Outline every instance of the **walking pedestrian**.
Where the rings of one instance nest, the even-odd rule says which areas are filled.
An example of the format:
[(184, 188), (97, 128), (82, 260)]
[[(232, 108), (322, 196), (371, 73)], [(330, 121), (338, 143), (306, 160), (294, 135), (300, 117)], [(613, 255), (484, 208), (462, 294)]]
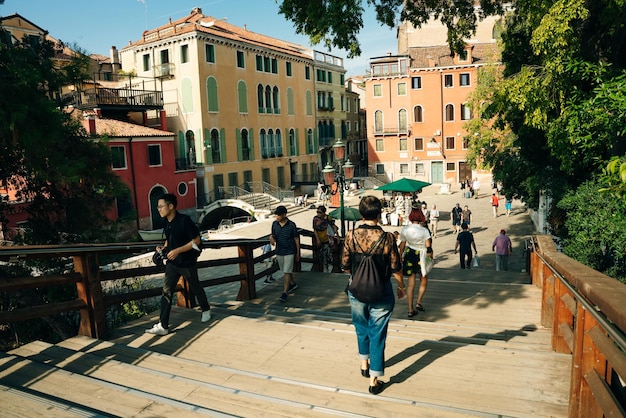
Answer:
[[(359, 357), (361, 361), (361, 376), (370, 378), (369, 393), (376, 395), (382, 392), (386, 384), (378, 379), (384, 375), (384, 354), (388, 325), (395, 303), (393, 289), (390, 279), (393, 274), (398, 285), (397, 294), (399, 299), (403, 297), (405, 289), (402, 273), (401, 260), (393, 234), (385, 232), (379, 225), (382, 206), (381, 202), (376, 196), (365, 196), (360, 200), (359, 211), (363, 219), (362, 225), (357, 228), (347, 232), (341, 260), (342, 270), (349, 274), (356, 271), (363, 254), (373, 249), (373, 260), (386, 279), (384, 289), (379, 298), (376, 302), (363, 302), (358, 299), (349, 291), (347, 291), (352, 313), (352, 320), (356, 333)], [(375, 249), (372, 247), (379, 242)]]
[(460, 257), (460, 261), (461, 269), (471, 269), (472, 259), (472, 247), (474, 250), (475, 255), (477, 255), (477, 251), (475, 242), (472, 233), (468, 231), (468, 226), (465, 222), (461, 224), (462, 231), (457, 236), (455, 244), (454, 252), (456, 255), (459, 250)]
[(326, 214), (326, 207), (322, 205), (317, 207), (316, 214), (313, 219), (314, 242), (318, 249), (319, 261), (322, 271), (330, 273), (332, 270), (332, 255), (331, 234), (333, 236), (337, 235), (338, 229), (333, 220), (330, 216)]
[(436, 205), (433, 205), (431, 210), (430, 213), (430, 223), (432, 235), (432, 239), (437, 237), (438, 225), (440, 214), (438, 210)]
[(167, 260), (165, 267), (165, 274), (160, 305), (160, 322), (144, 332), (161, 336), (169, 333), (169, 321), (172, 299), (179, 279), (182, 275), (189, 286), (192, 293), (196, 298), (202, 310), (201, 321), (208, 322), (211, 318), (210, 306), (207, 299), (206, 294), (198, 278), (197, 259), (200, 253), (200, 247), (201, 241), (199, 228), (188, 216), (177, 211), (177, 199), (175, 195), (167, 193), (157, 199), (157, 208), (159, 215), (166, 220), (164, 229), (165, 241), (163, 245), (156, 247), (156, 251), (162, 254)]
[[(424, 311), (422, 300), (426, 291), (428, 283), (428, 276), (426, 270), (426, 257), (433, 258), (432, 242), (430, 232), (424, 225), (424, 216), (422, 211), (414, 209), (409, 215), (409, 219), (411, 223), (403, 228), (400, 234), (400, 239), (401, 243), (399, 249), (403, 262), (403, 275), (408, 277), (407, 291), (408, 313), (409, 318), (414, 317), (418, 311)], [(416, 282), (416, 277), (419, 277), (420, 283), (416, 306), (413, 305), (414, 290)]]
[(498, 216), (498, 212), (499, 202), (498, 195), (497, 197), (496, 193), (492, 193), (491, 202), (493, 213), (494, 218)]
[(469, 210), (468, 205), (465, 205), (462, 211), (461, 218), (461, 223), (465, 223), (469, 227), (471, 223), (472, 217), (472, 213), (470, 209)]
[(459, 233), (460, 231), (460, 227), (462, 220), (462, 208), (461, 208), (459, 203), (456, 203), (455, 207), (451, 210), (451, 216), (454, 233)]
[(505, 230), (501, 229), (499, 234), (494, 240), (492, 246), (492, 251), (495, 251), (496, 255), (496, 271), (508, 271), (508, 260), (510, 255), (512, 255), (512, 244), (510, 238), (506, 234)]
[(299, 260), (300, 248), (300, 239), (296, 224), (287, 218), (287, 208), (281, 205), (276, 208), (274, 213), (277, 219), (271, 225), (270, 245), (275, 246), (276, 256), (280, 269), (284, 273), (283, 282), (283, 292), (278, 300), (282, 303), (286, 302), (289, 294), (299, 288), (293, 278), (293, 272), (294, 262)]

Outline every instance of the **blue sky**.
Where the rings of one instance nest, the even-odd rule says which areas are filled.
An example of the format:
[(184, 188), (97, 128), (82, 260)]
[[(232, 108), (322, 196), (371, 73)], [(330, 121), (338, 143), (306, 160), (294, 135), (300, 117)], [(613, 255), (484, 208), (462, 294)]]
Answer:
[[(90, 53), (96, 53), (108, 56), (112, 44), (120, 49), (127, 45), (129, 41), (135, 41), (141, 38), (143, 31), (166, 24), (170, 16), (173, 20), (186, 16), (194, 7), (201, 7), (204, 14), (220, 19), (225, 17), (229, 23), (239, 26), (247, 25), (248, 30), (292, 42), (326, 52), (322, 45), (311, 46), (307, 37), (296, 34), (292, 23), (285, 20), (283, 16), (278, 14), (278, 5), (275, 0), (110, 0), (100, 2), (72, 0), (6, 0), (0, 7), (0, 16), (7, 16), (17, 13), (44, 29), (49, 31), (50, 35), (71, 45), (75, 43)], [(359, 36), (363, 53), (360, 58), (343, 61), (349, 76), (363, 74), (368, 65), (369, 58), (397, 52), (397, 46), (394, 29), (383, 27), (375, 20), (373, 8), (366, 7), (364, 18), (365, 25)], [(345, 51), (333, 50), (332, 54), (343, 58), (347, 55)]]

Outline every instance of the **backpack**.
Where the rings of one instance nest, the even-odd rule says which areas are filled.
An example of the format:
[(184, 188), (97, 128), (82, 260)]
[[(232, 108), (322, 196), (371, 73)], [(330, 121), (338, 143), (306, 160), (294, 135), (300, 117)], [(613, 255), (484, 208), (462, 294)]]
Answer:
[(361, 250), (362, 258), (357, 267), (352, 270), (352, 276), (351, 281), (348, 286), (348, 290), (360, 301), (364, 303), (371, 303), (379, 301), (383, 297), (386, 284), (389, 280), (386, 266), (377, 266), (373, 256), (375, 250), (386, 237), (388, 233), (384, 232), (381, 236), (372, 246), (368, 252), (364, 252), (352, 235), (356, 248), (357, 244)]

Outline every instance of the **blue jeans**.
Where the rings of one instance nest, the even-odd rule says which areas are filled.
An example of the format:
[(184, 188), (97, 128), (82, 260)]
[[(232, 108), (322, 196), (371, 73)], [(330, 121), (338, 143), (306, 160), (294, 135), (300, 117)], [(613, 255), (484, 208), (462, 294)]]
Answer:
[(376, 303), (365, 303), (361, 302), (353, 296), (351, 292), (348, 292), (352, 315), (352, 321), (355, 327), (357, 338), (359, 357), (363, 360), (369, 359), (370, 369), (370, 375), (379, 377), (384, 375), (384, 354), (388, 325), (395, 304), (395, 300), (391, 286), (391, 282), (389, 282), (389, 288), (382, 300)]

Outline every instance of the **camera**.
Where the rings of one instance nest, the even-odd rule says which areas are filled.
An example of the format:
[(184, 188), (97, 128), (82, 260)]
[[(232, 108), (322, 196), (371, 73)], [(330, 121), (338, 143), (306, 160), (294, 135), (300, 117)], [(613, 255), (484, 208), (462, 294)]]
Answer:
[(164, 261), (166, 258), (168, 251), (167, 247), (163, 247), (161, 250), (157, 250), (153, 255), (152, 260), (155, 265), (160, 267), (164, 266)]

